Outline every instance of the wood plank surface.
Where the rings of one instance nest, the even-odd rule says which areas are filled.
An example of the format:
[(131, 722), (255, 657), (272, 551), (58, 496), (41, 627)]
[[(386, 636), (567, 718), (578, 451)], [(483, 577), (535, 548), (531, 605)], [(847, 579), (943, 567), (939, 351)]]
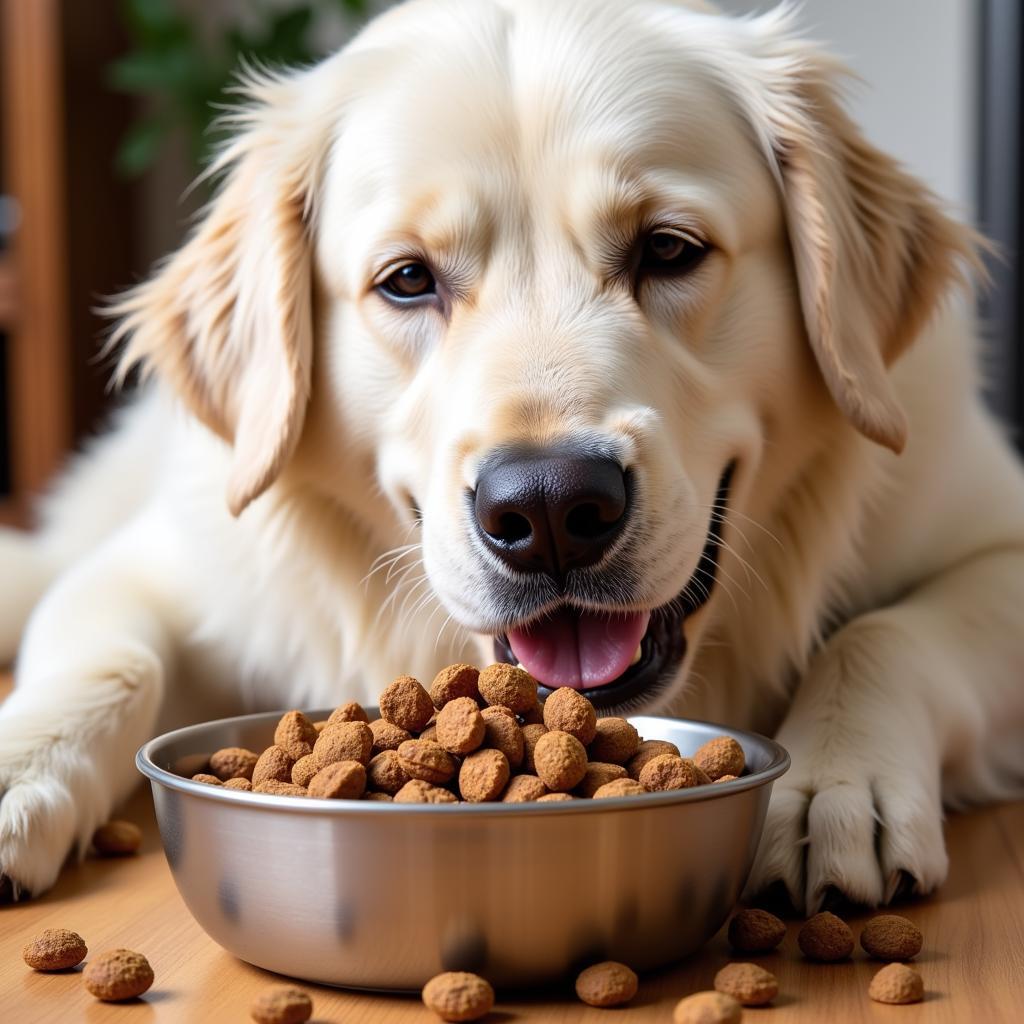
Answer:
[[(117, 860), (90, 859), (66, 869), (56, 888), (37, 901), (0, 908), (0, 1021), (16, 1024), (71, 1022), (135, 1024), (202, 1024), (249, 1020), (247, 1009), (254, 996), (280, 978), (235, 959), (209, 939), (191, 917), (178, 895), (160, 846), (148, 790), (141, 788), (119, 814), (142, 825), (146, 837), (139, 856)], [(800, 922), (792, 922), (780, 952), (751, 958), (777, 974), (781, 992), (772, 1009), (748, 1010), (744, 1019), (769, 1024), (861, 1024), (1001, 1024), (1024, 1020), (1024, 804), (1010, 804), (952, 817), (946, 826), (951, 859), (950, 879), (936, 896), (899, 907), (924, 931), (925, 946), (917, 962), (928, 988), (925, 1003), (895, 1008), (870, 1002), (865, 991), (878, 966), (858, 952), (851, 961), (837, 965), (814, 965), (801, 959), (794, 938)], [(614, 1011), (591, 1010), (575, 1001), (570, 991), (500, 997), (490, 1023), (587, 1024), (612, 1020), (626, 1024), (670, 1024), (674, 1003), (686, 994), (709, 987), (716, 971), (731, 958), (721, 933), (686, 963), (643, 979), (639, 995), (630, 1008)], [(28, 969), (19, 956), (23, 943), (45, 927), (68, 927), (81, 933), (94, 953), (121, 945), (147, 955), (157, 975), (154, 987), (142, 1000), (126, 1005), (104, 1005), (93, 1000), (82, 987), (79, 972), (43, 976)], [(424, 1024), (435, 1019), (415, 998), (346, 992), (307, 984), (315, 1005), (314, 1021), (324, 1024)], [(856, 933), (868, 914), (850, 919)]]

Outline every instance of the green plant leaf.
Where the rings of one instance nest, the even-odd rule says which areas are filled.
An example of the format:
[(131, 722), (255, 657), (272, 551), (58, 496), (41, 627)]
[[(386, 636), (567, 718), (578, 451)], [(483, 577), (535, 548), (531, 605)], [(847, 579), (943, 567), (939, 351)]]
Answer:
[(132, 48), (107, 66), (107, 82), (112, 89), (149, 99), (148, 108), (159, 110), (159, 117), (144, 116), (124, 138), (116, 163), (123, 174), (138, 174), (155, 161), (164, 137), (171, 131), (184, 131), (193, 159), (201, 166), (224, 135), (214, 124), (223, 107), (238, 101), (227, 89), (234, 81), (241, 57), (269, 66), (308, 64), (323, 55), (312, 30), (322, 19), (349, 22), (368, 13), (369, 0), (272, 0), (245, 0), (245, 19), (228, 6), (204, 18), (201, 32), (195, 16), (181, 11), (180, 0), (120, 0), (124, 23), (132, 40)]
[(130, 52), (112, 62), (108, 71), (108, 84), (117, 91), (140, 95), (168, 92), (188, 95), (205, 76), (201, 53), (190, 47), (179, 44), (160, 50), (138, 50)]
[(175, 10), (170, 0), (122, 0), (122, 7), (126, 21), (134, 36), (142, 43), (151, 46), (180, 41), (192, 37), (192, 27), (189, 21)]
[(349, 14), (362, 17), (369, 13), (369, 5), (367, 0), (334, 0), (334, 5), (341, 7), (343, 11)]
[(167, 124), (164, 118), (154, 116), (136, 122), (128, 130), (120, 142), (115, 157), (115, 168), (120, 175), (127, 178), (137, 177), (150, 167), (155, 161), (167, 132)]

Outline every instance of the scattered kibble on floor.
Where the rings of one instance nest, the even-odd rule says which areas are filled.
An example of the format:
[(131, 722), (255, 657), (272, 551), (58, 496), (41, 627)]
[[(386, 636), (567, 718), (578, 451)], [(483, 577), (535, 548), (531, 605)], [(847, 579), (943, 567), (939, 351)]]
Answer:
[(86, 957), (88, 950), (83, 938), (75, 932), (62, 928), (50, 928), (41, 932), (25, 945), (22, 952), (23, 959), (28, 966), (37, 971), (47, 972), (66, 970), (76, 966)]
[(312, 999), (305, 991), (293, 986), (276, 986), (265, 990), (252, 1002), (249, 1015), (256, 1024), (303, 1024), (311, 1018), (313, 1011)]

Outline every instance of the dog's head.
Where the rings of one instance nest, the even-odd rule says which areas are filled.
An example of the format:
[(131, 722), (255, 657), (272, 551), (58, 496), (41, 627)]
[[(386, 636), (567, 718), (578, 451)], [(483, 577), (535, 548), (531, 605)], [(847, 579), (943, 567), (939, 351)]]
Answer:
[(547, 684), (582, 687), (600, 705), (650, 700), (685, 676), (687, 660), (718, 597), (732, 518), (770, 507), (810, 459), (846, 431), (899, 452), (907, 428), (887, 372), (971, 253), (968, 234), (943, 216), (930, 194), (859, 136), (837, 103), (833, 63), (791, 33), (786, 13), (733, 21), (697, 5), (599, 0), (416, 0), (379, 18), (346, 51), (308, 72), (254, 81), (236, 140), (219, 162), (227, 181), (189, 243), (124, 303), (125, 366), (143, 359), (174, 384), (195, 414), (233, 446), (227, 502), (236, 515), (280, 477), (330, 494), (386, 546), (417, 530), (429, 587), (459, 624), (484, 635)]

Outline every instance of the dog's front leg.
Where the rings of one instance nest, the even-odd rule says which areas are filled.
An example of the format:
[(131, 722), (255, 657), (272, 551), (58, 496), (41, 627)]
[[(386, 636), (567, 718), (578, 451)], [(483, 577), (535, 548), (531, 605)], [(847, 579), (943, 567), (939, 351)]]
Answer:
[(947, 872), (947, 860), (942, 830), (942, 800), (960, 802), (1008, 795), (1024, 768), (1024, 687), (1020, 684), (1024, 650), (1019, 618), (1024, 604), (1024, 551), (1010, 547), (985, 553), (919, 587), (899, 603), (857, 618), (838, 631), (814, 658), (778, 736), (794, 759), (791, 771), (776, 786), (748, 895), (783, 882), (794, 905), (813, 912), (831, 888), (856, 902), (874, 905), (889, 901), (905, 883), (922, 894), (941, 884)]
[(138, 780), (132, 763), (136, 748), (153, 733), (173, 655), (173, 603), (167, 601), (159, 555), (153, 552), (153, 540), (126, 532), (60, 578), (37, 608), (29, 624), (20, 656), (15, 690), (0, 710), (0, 899), (37, 894), (52, 885), (71, 847), (85, 851), (93, 831)]

